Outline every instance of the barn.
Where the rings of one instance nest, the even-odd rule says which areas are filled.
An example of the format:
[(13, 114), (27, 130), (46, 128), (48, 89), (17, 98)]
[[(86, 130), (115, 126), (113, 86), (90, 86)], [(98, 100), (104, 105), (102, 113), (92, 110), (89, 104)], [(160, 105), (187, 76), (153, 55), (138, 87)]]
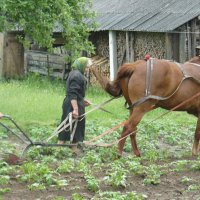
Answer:
[[(129, 62), (144, 58), (144, 55), (148, 53), (153, 57), (168, 59), (180, 62), (184, 62), (195, 55), (195, 49), (200, 43), (200, 0), (135, 0), (93, 0), (93, 6), (91, 9), (96, 12), (96, 16), (95, 20), (98, 25), (97, 29), (91, 32), (89, 39), (94, 45), (96, 50), (95, 55), (101, 58), (96, 62), (101, 64), (100, 67), (104, 67), (107, 75), (113, 80), (117, 72), (118, 67), (125, 62)], [(24, 34), (18, 31), (14, 32), (6, 33), (0, 33), (0, 76), (5, 76), (10, 77), (23, 75), (24, 71), (24, 50), (22, 45), (16, 39), (16, 34)], [(60, 46), (63, 45), (63, 40), (59, 31), (55, 30), (56, 46)], [(66, 63), (62, 62), (59, 66), (59, 69), (65, 70)], [(41, 62), (44, 63), (43, 59), (49, 60), (47, 55), (43, 55)], [(37, 61), (31, 60), (31, 63), (40, 63)], [(63, 77), (62, 73), (59, 73), (59, 76)]]
[(98, 25), (98, 29), (91, 33), (90, 39), (96, 47), (96, 54), (101, 57), (105, 57), (109, 60), (110, 66), (110, 80), (114, 79), (118, 66), (125, 62), (129, 62), (144, 58), (144, 55), (148, 53), (153, 57), (174, 60), (180, 62), (184, 62), (194, 56), (196, 46), (200, 44), (200, 0), (128, 0), (93, 0), (93, 9), (96, 13), (96, 21)]

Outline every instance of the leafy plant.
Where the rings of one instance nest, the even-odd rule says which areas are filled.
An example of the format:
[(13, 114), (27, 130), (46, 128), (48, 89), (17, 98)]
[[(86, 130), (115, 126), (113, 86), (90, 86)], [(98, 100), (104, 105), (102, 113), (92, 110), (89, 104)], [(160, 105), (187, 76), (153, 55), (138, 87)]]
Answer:
[(0, 185), (5, 185), (9, 183), (10, 177), (7, 175), (0, 175)]
[(192, 182), (193, 180), (193, 179), (186, 176), (184, 176), (183, 178), (182, 176), (181, 182), (187, 184)]
[(98, 191), (99, 187), (99, 184), (97, 180), (94, 176), (91, 175), (91, 173), (86, 173), (84, 177), (87, 183), (87, 187), (90, 191), (94, 192)]
[(10, 166), (5, 162), (0, 162), (0, 175), (9, 175), (10, 173), (15, 171), (15, 167)]
[(171, 164), (173, 167), (172, 171), (179, 172), (184, 171), (186, 169), (187, 165), (189, 162), (190, 161), (184, 160), (178, 160), (180, 161), (172, 162)]
[(120, 162), (117, 161), (111, 164), (111, 168), (112, 169), (108, 170), (107, 176), (104, 179), (110, 184), (114, 187), (117, 188), (121, 186), (124, 187), (126, 187), (126, 175), (128, 171), (129, 170), (124, 169), (123, 164)]
[(74, 161), (71, 159), (67, 159), (69, 160), (65, 160), (60, 163), (57, 169), (57, 172), (60, 173), (67, 173), (71, 172), (74, 168)]
[(162, 172), (158, 166), (156, 165), (151, 165), (148, 167), (146, 167), (145, 173), (146, 171), (146, 176), (144, 180), (143, 179), (144, 184), (149, 185), (147, 184), (151, 184), (156, 185), (160, 183), (160, 177), (162, 173)]
[(12, 190), (9, 188), (0, 188), (0, 195), (10, 192)]
[(28, 185), (28, 189), (32, 190), (30, 191), (44, 190), (46, 189), (45, 185), (43, 183), (39, 184), (41, 183), (34, 183), (30, 185)]
[(53, 177), (52, 173), (53, 173), (48, 167), (43, 164), (36, 163), (38, 164), (32, 163), (25, 163), (22, 167), (24, 174), (23, 175), (19, 175), (18, 177), (21, 181), (26, 182), (45, 184), (50, 185), (55, 183), (56, 182), (54, 178)]
[(128, 192), (124, 194), (120, 192), (117, 192), (107, 191), (105, 192), (99, 192), (98, 196), (93, 198), (92, 200), (100, 200), (98, 199), (105, 200), (143, 200), (147, 198), (147, 196), (145, 195), (139, 194), (134, 191), (132, 192)]
[(200, 170), (200, 160), (198, 160), (194, 162), (193, 163), (191, 166), (191, 169), (196, 170)]
[(193, 184), (189, 186), (188, 185), (187, 191), (196, 191), (200, 189), (200, 184)]
[(130, 169), (130, 171), (134, 173), (136, 175), (144, 175), (145, 173), (145, 168), (141, 165), (139, 161), (127, 161), (126, 164), (128, 165), (128, 169)]
[(82, 195), (75, 193), (73, 194), (72, 195), (72, 200), (86, 200)]

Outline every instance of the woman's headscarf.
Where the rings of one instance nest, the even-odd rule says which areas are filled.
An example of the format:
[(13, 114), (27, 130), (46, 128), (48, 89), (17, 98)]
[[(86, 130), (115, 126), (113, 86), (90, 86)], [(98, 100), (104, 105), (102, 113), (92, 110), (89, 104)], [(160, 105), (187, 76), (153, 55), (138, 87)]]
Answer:
[(83, 75), (86, 67), (89, 63), (90, 59), (86, 57), (79, 57), (81, 58), (76, 59), (72, 65), (72, 69), (76, 69), (79, 70)]

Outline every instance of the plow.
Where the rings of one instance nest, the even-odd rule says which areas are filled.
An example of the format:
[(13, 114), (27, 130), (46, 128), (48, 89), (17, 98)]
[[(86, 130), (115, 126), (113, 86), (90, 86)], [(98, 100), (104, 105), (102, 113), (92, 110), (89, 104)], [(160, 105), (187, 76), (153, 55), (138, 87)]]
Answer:
[(70, 143), (68, 144), (56, 144), (45, 142), (36, 141), (36, 142), (31, 139), (19, 126), (9, 115), (2, 115), (1, 119), (4, 119), (10, 121), (14, 126), (18, 133), (16, 133), (8, 126), (4, 123), (0, 121), (0, 125), (6, 129), (9, 132), (21, 141), (25, 146), (22, 151), (20, 156), (18, 156), (14, 154), (9, 153), (8, 157), (6, 158), (6, 162), (7, 160), (9, 164), (16, 164), (22, 160), (29, 149), (34, 146), (47, 147), (69, 147), (69, 148), (76, 145), (77, 146), (80, 148), (82, 148), (82, 147), (81, 143), (75, 144)]

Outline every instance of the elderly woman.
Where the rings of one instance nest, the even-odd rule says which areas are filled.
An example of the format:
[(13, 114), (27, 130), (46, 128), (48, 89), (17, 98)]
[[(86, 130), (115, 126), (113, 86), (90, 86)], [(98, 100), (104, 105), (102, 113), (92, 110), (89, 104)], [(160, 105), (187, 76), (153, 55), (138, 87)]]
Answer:
[[(83, 114), (85, 113), (85, 106), (91, 105), (89, 101), (84, 100), (86, 87), (86, 79), (84, 75), (84, 74), (88, 69), (89, 71), (89, 67), (92, 63), (91, 59), (90, 59), (86, 57), (81, 57), (76, 60), (75, 61), (72, 66), (72, 70), (69, 74), (66, 84), (66, 96), (63, 102), (62, 109), (63, 111), (61, 121), (62, 121), (67, 117), (70, 112), (72, 112), (72, 114), (73, 118), (77, 118)], [(78, 121), (78, 122), (74, 136), (72, 143), (74, 143), (83, 142), (85, 133), (85, 118), (80, 121)], [(64, 144), (65, 142), (70, 140), (70, 131), (66, 130), (63, 131), (58, 134), (58, 144)]]

